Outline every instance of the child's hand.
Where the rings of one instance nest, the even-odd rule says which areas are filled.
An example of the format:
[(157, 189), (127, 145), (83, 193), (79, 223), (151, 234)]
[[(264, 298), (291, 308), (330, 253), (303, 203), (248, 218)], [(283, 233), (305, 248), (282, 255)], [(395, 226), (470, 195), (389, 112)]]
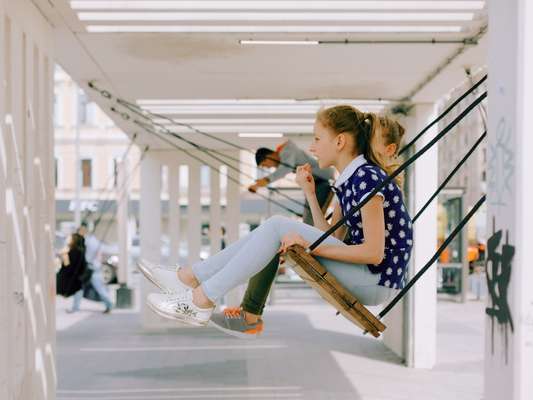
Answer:
[(298, 234), (293, 232), (290, 232), (283, 236), (281, 240), (281, 245), (279, 250), (277, 251), (282, 254), (283, 254), (287, 251), (290, 246), (298, 244), (305, 248), (309, 247), (309, 242), (308, 242), (302, 237)]
[(306, 193), (315, 193), (315, 184), (314, 179), (312, 173), (312, 167), (308, 164), (297, 167), (296, 172), (296, 182), (302, 189)]
[(285, 260), (284, 256), (283, 256), (290, 246), (297, 244), (302, 246), (302, 247), (306, 248), (310, 245), (306, 240), (296, 233), (291, 232), (283, 236), (281, 240), (281, 245), (278, 251), (280, 255), (280, 264), (283, 264)]

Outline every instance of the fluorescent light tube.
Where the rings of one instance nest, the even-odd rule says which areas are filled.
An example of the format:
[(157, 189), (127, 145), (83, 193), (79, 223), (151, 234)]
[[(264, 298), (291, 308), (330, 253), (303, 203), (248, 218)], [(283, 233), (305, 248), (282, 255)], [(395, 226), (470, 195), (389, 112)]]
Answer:
[(293, 99), (140, 99), (136, 101), (139, 106), (160, 105), (235, 105), (254, 105), (258, 104), (262, 105), (265, 104), (269, 105), (276, 104), (280, 104), (284, 105), (289, 104), (297, 104), (297, 100)]
[(242, 45), (318, 45), (320, 41), (300, 40), (302, 41), (290, 40), (241, 40), (238, 42)]
[(411, 26), (407, 25), (393, 26), (385, 25), (353, 26), (274, 26), (240, 25), (219, 26), (209, 25), (172, 25), (87, 25), (87, 31), (93, 33), (255, 33), (253, 32), (262, 33), (458, 33), (462, 31), (462, 26), (450, 25), (449, 26), (417, 25)]
[(140, 106), (173, 106), (184, 105), (188, 106), (195, 105), (225, 105), (238, 106), (242, 105), (246, 106), (251, 105), (285, 105), (292, 106), (333, 104), (337, 104), (341, 103), (350, 104), (356, 106), (383, 105), (388, 103), (388, 101), (380, 100), (343, 99), (322, 98), (324, 99), (235, 99), (139, 99), (135, 102)]
[(383, 22), (416, 21), (438, 22), (449, 21), (471, 21), (474, 17), (474, 13), (403, 13), (399, 12), (393, 13), (326, 13), (300, 12), (296, 13), (278, 12), (230, 12), (146, 12), (80, 12), (77, 17), (82, 21), (191, 21), (195, 22), (202, 21), (270, 21), (278, 22), (287, 21), (326, 21), (330, 22), (349, 21), (366, 21)]
[(378, 1), (261, 1), (257, 0), (251, 1), (170, 1), (146, 0), (142, 1), (102, 0), (79, 0), (70, 2), (72, 9), (79, 10), (325, 10), (430, 10), (480, 10), (484, 8), (486, 1)]
[(239, 133), (238, 136), (242, 138), (279, 138), (283, 137), (283, 133)]
[(222, 126), (234, 124), (249, 124), (280, 125), (313, 124), (315, 120), (312, 118), (283, 118), (285, 119), (276, 118), (217, 118), (179, 119), (171, 120), (155, 118), (154, 122), (159, 124), (170, 125), (177, 124), (177, 123), (194, 125), (198, 124)]

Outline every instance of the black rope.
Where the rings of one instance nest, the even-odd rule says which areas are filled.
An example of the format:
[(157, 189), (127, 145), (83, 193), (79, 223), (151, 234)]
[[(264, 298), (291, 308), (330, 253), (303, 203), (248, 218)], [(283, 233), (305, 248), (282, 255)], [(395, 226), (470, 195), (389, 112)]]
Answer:
[[(135, 172), (139, 167), (146, 154), (149, 149), (149, 146), (146, 146), (143, 151), (139, 159), (126, 178), (124, 183), (119, 189), (119, 193), (122, 193), (124, 190), (134, 177)], [(94, 232), (102, 220), (104, 214), (111, 208), (111, 204), (112, 198), (106, 199), (107, 203), (103, 204), (98, 216), (95, 220), (93, 230)]]
[[(420, 209), (412, 220), (413, 225), (416, 221), (422, 214), (429, 205), (439, 193), (453, 177), (455, 174), (483, 140), (486, 136), (487, 132), (485, 131), (476, 142), (469, 151), (452, 171), (446, 178), (439, 187), (429, 199), (421, 209)], [(336, 315), (341, 314), (338, 311)]]
[[(160, 129), (162, 129), (164, 133), (174, 137), (194, 147), (208, 156), (221, 163), (231, 169), (251, 179), (256, 179), (248, 174), (243, 172), (239, 168), (227, 163), (223, 160), (216, 156), (209, 154), (212, 152), (219, 155), (223, 155), (224, 154), (213, 149), (209, 149), (196, 143), (191, 141), (172, 131), (164, 127)], [(310, 208), (306, 204), (294, 199), (275, 188), (271, 188), (277, 192), (283, 197), (291, 201), (299, 206)], [(146, 125), (145, 123), (138, 121), (139, 124)], [(240, 160), (235, 159), (236, 163)]]
[[(438, 122), (454, 108), (458, 104), (465, 98), (472, 93), (487, 79), (487, 74), (476, 83), (477, 84), (472, 84), (471, 88), (466, 92), (462, 95), (448, 107), (434, 120), (428, 125), (412, 140), (399, 151), (398, 155), (399, 155), (406, 151), (424, 134), (433, 126)], [(480, 106), (480, 111), (483, 123), (485, 130), (487, 130), (484, 115), (483, 113), (484, 109), (483, 105)], [(326, 216), (326, 220), (330, 220), (334, 214), (330, 212), (330, 214)]]
[(424, 205), (417, 213), (412, 220), (413, 224), (417, 220), (434, 199), (437, 197), (440, 192), (447, 184), (461, 167), (468, 159), (473, 152), (474, 152), (481, 142), (486, 138), (487, 132), (485, 131), (478, 139), (470, 149), (456, 166), (451, 172), (444, 180), (441, 184), (429, 199)]
[(465, 98), (472, 93), (487, 79), (487, 75), (485, 75), (474, 85), (456, 100), (448, 107), (428, 125), (418, 134), (406, 145), (400, 150), (398, 154), (400, 155), (408, 149), (423, 135), (443, 118), (458, 104)]
[[(151, 125), (160, 125), (160, 128), (167, 134), (172, 135), (198, 149), (209, 156), (219, 161), (223, 164), (229, 167), (236, 168), (208, 153), (209, 151), (216, 152), (216, 150), (208, 149), (184, 138), (168, 129), (163, 125), (155, 123), (150, 118), (145, 115), (149, 112), (137, 106), (122, 99), (115, 98), (116, 102), (138, 115), (151, 122)], [(281, 207), (297, 216), (301, 217), (303, 215), (267, 197), (255, 192), (255, 194), (264, 199)], [(109, 100), (113, 99), (113, 96), (110, 92), (102, 90), (96, 87), (93, 82), (89, 82), (88, 86), (92, 89), (98, 92)], [(155, 131), (152, 127), (147, 127), (146, 123), (136, 120), (135, 123), (146, 131), (158, 135), (158, 137), (162, 138), (160, 133)], [(112, 107), (110, 110), (120, 115), (124, 119), (128, 121), (131, 120), (131, 116)], [(186, 153), (192, 157), (192, 155), (184, 149), (169, 141), (168, 143)], [(286, 197), (291, 201), (295, 202), (300, 206), (308, 207), (307, 205), (291, 198)], [(196, 159), (209, 166), (204, 160), (198, 158)], [(245, 174), (237, 168), (238, 173)], [(197, 130), (199, 133), (203, 133), (201, 131)], [(211, 168), (216, 170), (214, 167), (210, 166)], [(239, 183), (238, 181), (239, 186), (244, 187)], [(279, 192), (282, 196), (285, 194)], [(230, 179), (229, 175), (225, 175)]]
[(353, 215), (361, 209), (365, 205), (382, 189), (394, 180), (394, 178), (406, 169), (410, 165), (426, 152), (443, 137), (479, 104), (487, 97), (487, 92), (485, 91), (464, 110), (449, 124), (426, 145), (418, 152), (405, 162), (379, 185), (371, 191), (367, 197), (355, 207), (350, 210), (345, 216), (329, 229), (318, 239), (310, 245), (307, 251), (310, 252), (314, 249), (348, 220)]
[[(112, 172), (108, 177), (104, 185), (98, 192), (96, 200), (102, 201), (104, 194), (107, 198), (108, 194), (114, 190), (108, 187), (114, 177), (115, 179), (115, 171)], [(128, 145), (121, 158), (122, 160), (126, 159), (136, 139), (137, 135), (136, 132), (133, 136), (132, 140), (130, 140)], [(82, 219), (82, 223), (87, 222), (93, 213), (93, 211), (89, 209), (85, 211), (85, 214)]]
[[(190, 157), (204, 164), (210, 168), (220, 174), (220, 171), (216, 168), (201, 158), (194, 155), (182, 147), (173, 142), (165, 137), (160, 133), (156, 131), (152, 131), (147, 127), (143, 127), (146, 131), (155, 135), (161, 140), (180, 151), (186, 154)], [(256, 192), (256, 195), (299, 217), (303, 215), (291, 209), (283, 204), (269, 198), (268, 197)], [(228, 174), (223, 174), (231, 181), (238, 184), (239, 186), (243, 187), (239, 180), (232, 177)], [(134, 123), (138, 123), (141, 121), (134, 120)]]
[[(210, 157), (220, 162), (224, 165), (243, 175), (255, 180), (255, 178), (250, 175), (243, 172), (237, 167), (232, 166), (225, 161), (211, 154), (211, 152), (227, 158), (231, 158), (240, 164), (240, 160), (224, 154), (215, 150), (197, 144), (168, 129), (164, 125), (156, 123), (145, 115), (146, 111), (136, 105), (116, 97), (116, 102), (135, 114), (140, 116), (149, 121), (152, 126), (155, 126), (162, 130), (165, 134), (173, 136), (196, 148)], [(309, 206), (306, 204), (294, 199), (275, 188), (271, 188), (278, 192), (281, 196), (298, 205), (298, 206), (306, 208), (310, 210)], [(118, 111), (114, 106), (111, 110), (119, 114), (126, 120), (132, 119), (128, 113)], [(137, 120), (137, 124), (146, 129), (146, 123)], [(263, 196), (259, 196), (266, 199), (271, 200)], [(97, 90), (93, 84), (92, 88)]]
[[(177, 144), (172, 141), (168, 139), (162, 134), (156, 130), (152, 127), (143, 122), (133, 119), (132, 122), (137, 125), (143, 129), (147, 132), (158, 137), (162, 141), (166, 143), (180, 151), (186, 154), (190, 157), (209, 167), (212, 170), (220, 174), (220, 171), (216, 168), (201, 158), (193, 154)], [(287, 207), (283, 204), (269, 198), (256, 192), (255, 194), (262, 198), (295, 215), (299, 217), (303, 215)], [(223, 174), (229, 180), (236, 183), (240, 186), (243, 187), (239, 181), (228, 174)], [(119, 111), (114, 107), (110, 107), (112, 112), (120, 114), (124, 114)]]
[(404, 287), (395, 297), (379, 314), (380, 319), (384, 317), (401, 299), (416, 282), (432, 265), (438, 258), (450, 243), (468, 222), (484, 202), (487, 195), (483, 195), (470, 211), (456, 227), (439, 248), (432, 258), (425, 265)]
[[(480, 105), (480, 106), (479, 110), (482, 123), (484, 127), (484, 130), (487, 131), (486, 110), (484, 106), (485, 105)], [(474, 86), (474, 78), (471, 73), (471, 71), (469, 68), (465, 68), (465, 72), (470, 82), (471, 86)]]

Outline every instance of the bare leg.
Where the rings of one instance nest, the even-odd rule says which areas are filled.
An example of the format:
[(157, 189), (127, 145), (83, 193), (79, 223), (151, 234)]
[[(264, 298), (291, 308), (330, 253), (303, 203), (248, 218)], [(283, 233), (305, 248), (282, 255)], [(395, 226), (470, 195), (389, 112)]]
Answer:
[(188, 286), (192, 288), (197, 288), (200, 284), (193, 273), (193, 272), (191, 267), (182, 267), (184, 268), (179, 268), (177, 271), (177, 277), (179, 281)]

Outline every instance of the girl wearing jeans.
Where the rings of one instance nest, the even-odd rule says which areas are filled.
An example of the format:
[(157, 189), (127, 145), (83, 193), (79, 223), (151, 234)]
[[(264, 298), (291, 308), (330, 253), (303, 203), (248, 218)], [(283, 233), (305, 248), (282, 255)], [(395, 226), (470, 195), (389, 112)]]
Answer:
[[(276, 253), (284, 254), (288, 247), (297, 243), (306, 248), (332, 226), (325, 220), (314, 191), (315, 186), (310, 167), (306, 165), (297, 168), (296, 181), (304, 192), (313, 216), (314, 227), (280, 216), (271, 217), (249, 234), (211, 257), (190, 267), (179, 268), (176, 275), (163, 268), (144, 262), (139, 263), (140, 270), (166, 293), (150, 294), (147, 301), (149, 306), (161, 316), (194, 325), (206, 325), (211, 318), (216, 301), (231, 289), (245, 282), (264, 268)], [(312, 252), (313, 256), (365, 305), (377, 305), (384, 302), (402, 288), (412, 245), (412, 224), (403, 201), (402, 192), (396, 183), (391, 183), (382, 189), (360, 210), (349, 218), (345, 227), (339, 229)], [(387, 177), (378, 157), (373, 152), (370, 144), (375, 132), (380, 131), (380, 119), (376, 115), (362, 112), (350, 106), (341, 105), (321, 110), (317, 115), (314, 127), (314, 139), (309, 151), (317, 158), (320, 168), (334, 166), (340, 175), (335, 184), (335, 190), (338, 200), (331, 223), (333, 225), (362, 200)], [(348, 244), (342, 240), (348, 232)]]

